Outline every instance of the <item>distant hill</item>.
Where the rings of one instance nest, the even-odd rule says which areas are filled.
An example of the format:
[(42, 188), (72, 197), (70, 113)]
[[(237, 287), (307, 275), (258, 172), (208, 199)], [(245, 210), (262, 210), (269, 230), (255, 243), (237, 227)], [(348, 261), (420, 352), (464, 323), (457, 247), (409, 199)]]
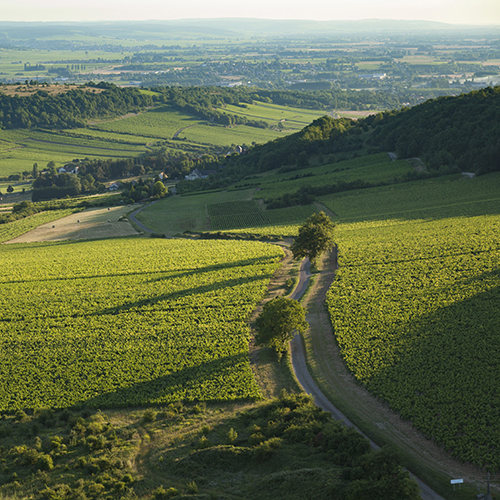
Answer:
[[(234, 161), (245, 173), (260, 172), (280, 167), (287, 167), (292, 170), (301, 168), (301, 155), (313, 156), (342, 152), (358, 155), (378, 151), (397, 152), (399, 158), (421, 157), (429, 169), (442, 173), (451, 169), (481, 173), (500, 170), (500, 87), (484, 89), (455, 97), (445, 97), (428, 101), (413, 108), (381, 113), (358, 120), (351, 120), (346, 118), (336, 119), (326, 116), (316, 120), (300, 132), (255, 148), (246, 156)], [(308, 166), (304, 161), (302, 167)]]
[(163, 21), (116, 21), (106, 22), (102, 21), (86, 22), (0, 22), (0, 40), (26, 40), (36, 38), (45, 39), (62, 36), (67, 38), (76, 35), (104, 36), (118, 39), (129, 38), (149, 40), (162, 39), (171, 36), (175, 36), (176, 32), (203, 35), (214, 37), (234, 37), (261, 34), (281, 36), (294, 35), (329, 36), (344, 35), (348, 33), (356, 33), (371, 34), (381, 32), (389, 33), (428, 32), (444, 31), (461, 33), (479, 30), (485, 33), (486, 27), (455, 25), (437, 22), (371, 19), (352, 21), (277, 20), (244, 18), (219, 18), (217, 19), (187, 19)]
[(429, 169), (440, 170), (456, 167), (463, 171), (482, 173), (500, 170), (500, 87), (488, 88), (455, 97), (446, 97), (428, 101), (411, 109), (387, 114), (380, 121), (381, 115), (366, 118), (364, 122), (371, 125), (373, 132), (370, 142), (373, 146), (379, 145), (382, 150), (396, 151), (401, 158), (422, 157)]

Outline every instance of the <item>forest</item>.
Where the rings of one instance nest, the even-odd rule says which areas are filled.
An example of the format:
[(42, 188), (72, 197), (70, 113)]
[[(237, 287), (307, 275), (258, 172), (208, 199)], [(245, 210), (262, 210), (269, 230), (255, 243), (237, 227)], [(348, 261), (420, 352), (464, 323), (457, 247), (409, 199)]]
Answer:
[(142, 93), (138, 90), (129, 88), (121, 89), (112, 84), (103, 82), (96, 84), (90, 82), (82, 89), (72, 89), (57, 95), (50, 95), (43, 87), (32, 95), (26, 96), (10, 96), (0, 92), (0, 127), (4, 129), (33, 128), (56, 129), (85, 127), (88, 120), (110, 116), (116, 116), (144, 109), (154, 104), (151, 96)]

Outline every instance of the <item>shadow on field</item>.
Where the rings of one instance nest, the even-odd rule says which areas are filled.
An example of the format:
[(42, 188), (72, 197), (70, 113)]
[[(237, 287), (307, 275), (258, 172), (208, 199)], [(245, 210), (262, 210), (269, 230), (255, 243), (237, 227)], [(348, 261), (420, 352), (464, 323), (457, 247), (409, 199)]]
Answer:
[(186, 401), (212, 401), (252, 399), (257, 395), (249, 393), (254, 385), (252, 373), (248, 365), (248, 353), (242, 353), (218, 358), (196, 366), (186, 366), (189, 362), (189, 356), (178, 362), (179, 370), (153, 379), (135, 383), (128, 387), (119, 388), (111, 392), (104, 393), (77, 403), (73, 408), (115, 408), (168, 403), (179, 400)]
[[(365, 385), (375, 395), (385, 400), (403, 419), (408, 420), (426, 436), (447, 449), (461, 460), (478, 464), (487, 459), (492, 463), (500, 464), (500, 392), (497, 387), (500, 374), (500, 314), (497, 307), (500, 302), (500, 270), (495, 270), (461, 281), (461, 288), (470, 292), (475, 283), (483, 286), (483, 291), (462, 300), (455, 301), (438, 308), (433, 313), (403, 321), (387, 321), (387, 330), (379, 333), (372, 331), (362, 339), (365, 363), (370, 363), (371, 352), (384, 357), (389, 366), (374, 372)], [(450, 296), (461, 292), (455, 287), (450, 292)]]
[[(149, 276), (154, 275), (154, 277), (147, 282), (151, 283), (155, 283), (174, 278), (181, 278), (185, 276), (215, 272), (227, 269), (261, 264), (266, 265), (273, 262), (271, 257), (263, 256), (229, 263), (190, 269), (172, 274), (172, 271), (166, 271), (163, 276), (158, 276), (162, 271), (144, 271), (134, 272), (127, 270), (122, 273), (118, 272), (114, 272), (98, 274), (80, 275), (50, 277), (16, 280), (5, 280), (1, 282), (4, 284), (10, 284), (32, 282), (53, 282), (69, 280), (103, 279), (124, 277), (131, 276)], [(56, 251), (57, 249), (55, 245), (81, 245), (81, 242), (73, 241), (63, 241), (65, 242), (41, 243), (30, 243), (30, 249), (51, 247)], [(3, 253), (9, 252), (8, 249), (2, 249)], [(76, 248), (81, 251), (81, 246)], [(15, 246), (11, 248), (15, 251)]]
[(135, 309), (139, 309), (152, 306), (161, 302), (178, 300), (187, 297), (216, 292), (219, 290), (244, 285), (249, 283), (262, 281), (267, 278), (258, 275), (248, 277), (228, 279), (216, 282), (210, 282), (209, 284), (191, 288), (188, 288), (170, 293), (166, 293), (155, 296), (150, 296), (144, 299), (121, 304), (120, 306), (108, 308), (92, 313), (91, 316), (97, 316), (113, 314), (118, 314)]

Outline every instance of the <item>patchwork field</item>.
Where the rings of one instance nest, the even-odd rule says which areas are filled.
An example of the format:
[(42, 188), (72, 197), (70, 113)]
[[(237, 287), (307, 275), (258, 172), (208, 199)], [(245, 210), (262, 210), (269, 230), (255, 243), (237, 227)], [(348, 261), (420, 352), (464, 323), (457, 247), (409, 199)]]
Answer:
[[(2, 130), (0, 136), (0, 177), (25, 171), (31, 171), (35, 162), (42, 168), (50, 161), (55, 161), (59, 167), (75, 158), (124, 158), (135, 157), (159, 147), (166, 147), (179, 151), (196, 151), (200, 153), (216, 148), (222, 154), (223, 149), (234, 145), (263, 143), (296, 131), (324, 113), (305, 110), (290, 109), (285, 106), (269, 105), (258, 105), (253, 107), (259, 111), (257, 118), (276, 125), (285, 116), (300, 116), (293, 127), (287, 125), (283, 131), (272, 128), (265, 129), (242, 125), (227, 127), (220, 125), (215, 125), (191, 115), (166, 106), (160, 106), (138, 114), (133, 114), (112, 120), (89, 123), (89, 128), (73, 129), (57, 131), (27, 130)], [(224, 112), (233, 112), (232, 108)]]
[(128, 222), (126, 216), (132, 209), (126, 206), (117, 206), (108, 208), (93, 208), (72, 214), (59, 219), (59, 217), (50, 220), (46, 223), (40, 225), (26, 233), (9, 240), (8, 243), (24, 243), (48, 241), (73, 240), (83, 239), (82, 240), (105, 238), (109, 238), (129, 236), (135, 236), (139, 234)]

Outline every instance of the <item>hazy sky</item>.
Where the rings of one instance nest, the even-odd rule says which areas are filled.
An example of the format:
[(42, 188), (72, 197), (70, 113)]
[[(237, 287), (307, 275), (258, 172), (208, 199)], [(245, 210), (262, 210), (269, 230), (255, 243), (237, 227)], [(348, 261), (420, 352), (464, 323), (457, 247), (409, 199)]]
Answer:
[(465, 24), (500, 24), (500, 0), (317, 0), (311, 1), (295, 0), (105, 0), (0, 0), (0, 21), (52, 21), (137, 20), (230, 17), (249, 17), (267, 19), (353, 20), (360, 19), (392, 19), (425, 20)]

